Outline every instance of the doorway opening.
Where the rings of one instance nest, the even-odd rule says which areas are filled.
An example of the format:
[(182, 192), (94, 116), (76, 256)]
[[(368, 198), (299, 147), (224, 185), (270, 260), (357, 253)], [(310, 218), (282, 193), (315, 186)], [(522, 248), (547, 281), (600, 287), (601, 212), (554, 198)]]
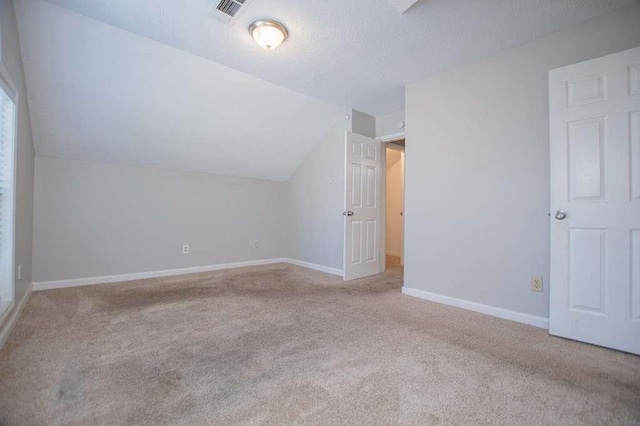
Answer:
[(401, 138), (387, 142), (383, 145), (385, 148), (385, 192), (384, 196), (385, 204), (385, 265), (387, 270), (403, 269), (404, 263), (404, 189), (405, 159), (405, 139)]

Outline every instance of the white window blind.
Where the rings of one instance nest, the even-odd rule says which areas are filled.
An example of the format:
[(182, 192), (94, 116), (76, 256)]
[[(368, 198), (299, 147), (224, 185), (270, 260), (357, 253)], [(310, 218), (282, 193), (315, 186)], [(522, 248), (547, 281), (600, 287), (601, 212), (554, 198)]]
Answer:
[[(5, 166), (7, 154), (7, 141), (9, 140), (10, 124), (10, 102), (6, 99), (0, 99), (1, 104), (0, 105), (0, 242), (4, 241), (3, 232), (2, 219), (4, 211), (4, 202), (7, 191), (7, 180), (6, 175), (7, 167)], [(0, 244), (0, 258), (2, 255), (3, 244)], [(0, 94), (0, 98), (6, 98), (5, 94)]]
[(0, 88), (0, 311), (3, 304), (11, 303), (13, 294), (13, 272), (12, 268), (13, 258), (13, 185), (13, 162), (15, 145), (14, 134), (14, 122), (15, 106), (11, 99)]

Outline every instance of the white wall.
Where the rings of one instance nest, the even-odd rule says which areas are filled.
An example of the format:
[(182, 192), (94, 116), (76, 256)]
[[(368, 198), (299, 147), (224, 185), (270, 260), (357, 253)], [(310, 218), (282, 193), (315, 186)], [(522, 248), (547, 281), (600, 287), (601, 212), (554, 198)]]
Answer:
[[(375, 129), (375, 118), (346, 108), (344, 114), (287, 182), (225, 177), (208, 174), (36, 156), (35, 212), (34, 227), (36, 245), (34, 253), (34, 281), (39, 282), (167, 270), (291, 256), (296, 259), (340, 270), (343, 260), (344, 134), (357, 126), (360, 131), (373, 136)], [(186, 256), (181, 253), (182, 244), (190, 244), (191, 253)], [(259, 248), (253, 248), (253, 241), (259, 241)]]
[[(116, 165), (37, 156), (35, 169), (34, 278), (36, 282), (145, 272), (284, 257), (286, 233), (286, 183), (245, 178), (225, 177), (201, 173)], [(181, 254), (182, 244), (190, 244), (190, 254)], [(259, 242), (259, 248), (252, 247), (254, 240)]]
[[(406, 100), (407, 121), (405, 287), (412, 288), (543, 317), (548, 317), (549, 243), (549, 169), (548, 70), (640, 45), (640, 5), (634, 5), (522, 46), (407, 87)], [(543, 275), (546, 284), (544, 293), (531, 293), (530, 276)]]
[(401, 110), (399, 111), (385, 115), (376, 117), (375, 122), (375, 136), (380, 137), (389, 135), (394, 134), (405, 131), (405, 128), (398, 129), (397, 125), (399, 121), (405, 121), (405, 110)]
[(348, 113), (351, 119), (340, 119), (289, 179), (287, 220), (288, 226), (288, 256), (295, 259), (339, 270), (343, 270), (344, 220), (342, 214), (344, 207), (345, 131), (356, 131), (373, 138), (375, 131), (375, 118), (354, 110), (345, 110), (345, 118)]
[(1, 0), (0, 5), (0, 19), (2, 63), (13, 82), (18, 88), (19, 98), (17, 144), (16, 177), (16, 208), (15, 261), (16, 265), (22, 264), (22, 278), (16, 281), (15, 290), (15, 303), (19, 302), (29, 287), (32, 277), (32, 236), (33, 216), (34, 152), (32, 140), (29, 107), (19, 40), (13, 4), (11, 0)]
[(403, 188), (402, 175), (403, 171), (402, 162), (404, 161), (401, 151), (387, 148), (386, 151), (386, 223), (386, 253), (391, 255), (400, 256), (401, 254), (403, 237), (403, 218), (400, 213), (403, 211)]
[(352, 126), (351, 131), (359, 134), (373, 138), (376, 137), (375, 131), (376, 127), (376, 118), (374, 117), (356, 110), (352, 110)]
[[(342, 109), (187, 52), (75, 13), (46, 1), (20, 0), (16, 5), (30, 99), (35, 149), (38, 155), (111, 163), (154, 166), (227, 175), (286, 181), (324, 135), (326, 131), (342, 114)], [(233, 37), (253, 43), (243, 30)], [(262, 51), (249, 50), (246, 57), (261, 57)], [(205, 18), (212, 30), (218, 25)], [(217, 44), (221, 41), (208, 40), (205, 44)], [(111, 11), (117, 11), (119, 6), (111, 5)], [(223, 25), (230, 35), (232, 29)]]
[(340, 119), (291, 177), (288, 183), (288, 207), (287, 212), (288, 238), (287, 253), (291, 258), (341, 270), (343, 269), (343, 218), (342, 213), (344, 205), (344, 133), (352, 129), (350, 120)]

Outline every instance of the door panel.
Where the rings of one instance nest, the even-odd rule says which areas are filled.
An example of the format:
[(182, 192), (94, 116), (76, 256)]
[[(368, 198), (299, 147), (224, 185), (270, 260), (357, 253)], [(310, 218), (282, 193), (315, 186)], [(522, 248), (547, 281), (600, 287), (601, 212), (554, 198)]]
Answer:
[[(640, 296), (639, 285), (640, 257), (639, 253), (640, 202), (640, 93), (638, 89), (640, 48), (631, 50), (551, 71), (549, 76), (550, 92), (551, 230), (550, 333), (560, 336), (640, 354)], [(560, 214), (555, 218), (556, 211), (566, 211), (566, 219)]]
[(640, 229), (631, 230), (631, 247), (632, 269), (632, 283), (630, 299), (632, 303), (632, 309), (631, 316), (633, 321), (640, 322)]
[(629, 83), (629, 96), (635, 96), (640, 95), (640, 64), (633, 64), (628, 67)]
[(630, 141), (631, 163), (631, 199), (634, 201), (640, 201), (640, 111), (635, 111), (630, 113)]
[(366, 184), (367, 200), (366, 207), (371, 208), (377, 208), (377, 190), (378, 192), (377, 183), (377, 176), (378, 168), (370, 165), (366, 167)]
[(352, 207), (362, 207), (362, 166), (359, 164), (352, 164), (352, 199), (351, 203)]
[(351, 226), (352, 232), (351, 236), (352, 246), (352, 253), (351, 264), (358, 264), (362, 263), (361, 248), (362, 250), (362, 221), (355, 220), (351, 222)]
[(345, 213), (353, 212), (345, 216), (345, 280), (353, 279), (375, 274), (381, 272), (381, 265), (378, 246), (381, 229), (381, 193), (381, 143), (373, 139), (347, 131), (346, 138), (346, 151)]
[(377, 232), (377, 224), (375, 220), (368, 220), (366, 223), (366, 231), (367, 233), (365, 241), (366, 247), (366, 262), (375, 262), (377, 255), (377, 240), (376, 236)]
[(583, 199), (589, 199), (594, 200), (603, 198), (604, 188), (603, 173), (604, 166), (603, 162), (604, 158), (604, 117), (568, 123), (569, 141), (569, 165), (570, 197), (572, 201)]
[(573, 80), (567, 82), (567, 107), (573, 107), (594, 102), (602, 101), (606, 99), (605, 92), (605, 74), (597, 74)]
[(569, 242), (569, 306), (573, 309), (604, 313), (604, 299), (606, 278), (604, 274), (605, 268), (605, 248), (606, 230), (598, 229), (570, 229)]

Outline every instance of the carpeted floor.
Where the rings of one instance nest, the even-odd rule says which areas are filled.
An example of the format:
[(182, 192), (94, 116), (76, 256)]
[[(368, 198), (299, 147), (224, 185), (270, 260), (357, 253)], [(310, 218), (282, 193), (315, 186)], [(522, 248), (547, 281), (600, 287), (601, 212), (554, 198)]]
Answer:
[(385, 274), (344, 284), (339, 278), (291, 265), (281, 264), (176, 277), (38, 292), (33, 294), (7, 344), (0, 353), (0, 425), (59, 425), (328, 424), (507, 424), (640, 424), (640, 357), (548, 336), (544, 330), (400, 295), (402, 272), (396, 264)]

